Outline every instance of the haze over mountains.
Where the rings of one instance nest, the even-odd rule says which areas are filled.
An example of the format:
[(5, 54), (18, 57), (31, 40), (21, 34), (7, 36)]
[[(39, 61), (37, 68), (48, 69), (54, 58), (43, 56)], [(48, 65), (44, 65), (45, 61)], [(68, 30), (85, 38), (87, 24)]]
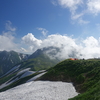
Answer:
[[(35, 66), (40, 66), (42, 62), (43, 63), (49, 63), (50, 66), (52, 66), (56, 63), (55, 62), (57, 63), (58, 62), (65, 59), (65, 58), (70, 57), (68, 58), (72, 57), (76, 58), (77, 57), (77, 53), (74, 51), (70, 53), (72, 54), (66, 55), (65, 53), (65, 57), (63, 57), (61, 51), (63, 50), (60, 48), (51, 46), (49, 47), (36, 50), (33, 54), (29, 55), (30, 54), (24, 54), (13, 51), (1, 51), (0, 54), (0, 75), (2, 75), (6, 73), (6, 72), (12, 68), (13, 68), (13, 66), (19, 63), (23, 62), (27, 60), (28, 64), (29, 62), (31, 63), (30, 66), (30, 68), (32, 63), (31, 59), (34, 59), (35, 61), (38, 65)], [(40, 67), (35, 68), (37, 67), (34, 67), (34, 70), (38, 70), (38, 68), (40, 69)], [(45, 68), (44, 66), (41, 66), (41, 68), (42, 70), (42, 67)], [(50, 62), (54, 63), (54, 64), (50, 64)], [(40, 61), (40, 65), (38, 64)]]
[(43, 39), (39, 39), (35, 37), (32, 33), (29, 33), (23, 37), (22, 40), (23, 41), (26, 46), (27, 44), (28, 50), (26, 47), (26, 51), (31, 52), (32, 52), (38, 49), (52, 46), (56, 47), (60, 49), (60, 52), (56, 55), (58, 55), (58, 57), (66, 59), (70, 57), (70, 55), (74, 54), (77, 58), (81, 59), (83, 58), (87, 59), (92, 58), (96, 58), (100, 57), (100, 41), (99, 37), (97, 40), (96, 38), (92, 36), (88, 37), (85, 39), (80, 38), (80, 37), (76, 39), (71, 36), (67, 36), (65, 33), (65, 35), (57, 34), (49, 35), (45, 38)]

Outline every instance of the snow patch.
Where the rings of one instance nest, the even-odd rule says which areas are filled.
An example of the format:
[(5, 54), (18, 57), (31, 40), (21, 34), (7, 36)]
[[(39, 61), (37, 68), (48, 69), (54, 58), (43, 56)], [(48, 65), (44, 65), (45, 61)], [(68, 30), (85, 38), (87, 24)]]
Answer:
[[(5, 87), (11, 84), (14, 82), (24, 77), (28, 76), (35, 73), (34, 71), (29, 71), (30, 70), (30, 68), (25, 69), (19, 72), (16, 76), (13, 77), (6, 82), (1, 85), (0, 85), (0, 89), (4, 88)], [(18, 75), (22, 74), (22, 76), (19, 78)], [(15, 66), (13, 69), (14, 69), (19, 66)], [(13, 79), (14, 77), (15, 79)], [(15, 77), (16, 77), (16, 78)], [(12, 79), (13, 79), (13, 80)], [(12, 81), (11, 81), (12, 80)]]
[(12, 59), (11, 62), (13, 63)]
[(22, 60), (22, 59), (19, 55), (19, 59)]
[(28, 71), (32, 68), (28, 68), (24, 69), (17, 73), (19, 74), (16, 75), (19, 75), (26, 72), (27, 71)]
[(71, 83), (62, 82), (58, 82), (42, 81), (34, 81), (36, 82), (32, 81), (34, 82), (30, 82), (16, 87), (11, 89), (4, 92), (1, 92), (0, 95), (0, 100), (69, 100), (67, 99), (72, 98), (78, 95), (78, 94), (75, 89)]
[(40, 72), (45, 72), (47, 70), (39, 70), (41, 71), (37, 71)]
[(36, 73), (32, 71), (28, 71), (24, 73), (20, 78), (22, 78), (30, 75)]
[(12, 79), (14, 78), (12, 78), (6, 82), (1, 85), (0, 84), (0, 89), (4, 88), (5, 87), (6, 87), (19, 79), (18, 77), (15, 79), (10, 82), (8, 82)]
[(22, 58), (25, 58), (26, 57), (23, 53), (22, 56)]
[(39, 74), (28, 80), (27, 82), (30, 82), (35, 80), (45, 74), (46, 72)]
[(16, 66), (11, 69), (5, 74), (0, 77), (0, 78), (8, 74), (12, 74), (10, 73), (17, 71), (19, 69), (20, 65)]

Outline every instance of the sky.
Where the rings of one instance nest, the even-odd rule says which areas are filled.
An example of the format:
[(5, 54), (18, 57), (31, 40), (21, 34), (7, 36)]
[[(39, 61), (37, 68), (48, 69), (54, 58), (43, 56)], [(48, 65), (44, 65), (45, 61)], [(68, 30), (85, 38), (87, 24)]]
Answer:
[[(100, 48), (100, 0), (0, 0), (0, 51), (5, 50), (14, 50), (18, 52), (28, 53), (32, 53), (36, 50), (43, 47), (52, 46), (62, 47), (63, 44), (64, 48), (62, 49), (66, 52), (72, 51), (72, 47), (73, 48), (82, 54), (87, 58), (92, 57), (100, 57), (100, 52), (99, 54)], [(88, 57), (85, 56), (88, 55)]]

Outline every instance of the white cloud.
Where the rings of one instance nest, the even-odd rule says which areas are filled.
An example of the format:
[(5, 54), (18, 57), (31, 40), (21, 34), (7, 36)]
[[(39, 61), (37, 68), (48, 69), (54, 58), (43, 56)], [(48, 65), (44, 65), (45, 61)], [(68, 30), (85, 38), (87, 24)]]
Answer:
[(15, 40), (14, 36), (10, 35), (7, 35), (4, 34), (0, 35), (0, 51), (7, 50), (8, 51), (13, 50), (18, 51), (19, 49), (18, 48), (18, 44), (17, 44), (13, 41)]
[[(71, 57), (82, 58), (87, 58), (85, 59), (89, 58), (100, 57), (100, 39), (97, 40), (97, 39), (92, 36), (87, 38), (83, 40), (78, 40), (74, 39), (71, 37), (64, 35), (56, 34), (50, 35), (46, 38), (43, 40), (36, 39), (33, 34), (29, 34), (27, 35), (23, 38), (22, 38), (24, 42), (25, 43), (26, 43), (28, 47), (27, 51), (30, 51), (32, 53), (36, 50), (41, 48), (48, 47), (52, 46), (60, 48), (60, 52), (58, 53), (57, 53), (56, 57), (66, 59)], [(35, 39), (30, 38), (30, 36), (34, 38)], [(25, 38), (26, 37), (28, 38)]]
[(22, 41), (28, 46), (28, 50), (32, 52), (40, 48), (48, 47), (52, 46), (61, 48), (65, 49), (63, 48), (68, 47), (66, 48), (70, 53), (70, 49), (68, 48), (73, 48), (71, 49), (76, 48), (77, 44), (76, 46), (74, 39), (71, 38), (67, 36), (59, 35), (61, 34), (56, 34), (50, 35), (43, 40), (36, 39), (32, 33), (28, 33), (27, 35), (22, 38)]
[(35, 44), (36, 45), (40, 46), (42, 42), (41, 40), (35, 38), (33, 34), (31, 33), (29, 33), (22, 38), (22, 39), (26, 44), (31, 45)]
[(66, 46), (67, 44), (67, 46), (71, 44), (72, 47), (74, 44), (74, 40), (71, 38), (67, 36), (65, 36), (58, 34), (52, 34), (54, 35), (50, 35), (45, 39), (43, 41), (43, 46), (46, 47), (47, 45), (50, 46), (54, 46), (59, 47)]
[(6, 30), (11, 31), (16, 31), (16, 28), (14, 27), (12, 27), (12, 25), (11, 21), (7, 21), (5, 26)]
[(82, 47), (81, 53), (82, 53), (84, 58), (96, 58), (94, 57), (98, 58), (99, 57), (100, 59), (100, 37), (98, 40), (92, 36), (89, 37), (84, 40), (83, 39), (83, 44), (86, 45)]
[(5, 50), (16, 50), (14, 51), (18, 50), (18, 46), (14, 41), (15, 37), (13, 35), (15, 34), (16, 28), (14, 27), (12, 27), (12, 23), (9, 21), (7, 21), (6, 25), (5, 23), (5, 28), (6, 30), (2, 32), (2, 35), (0, 35), (0, 51)]
[(75, 42), (75, 40), (70, 37), (66, 36), (67, 35), (53, 34), (55, 35), (50, 35), (46, 38), (48, 39), (43, 40), (43, 45), (44, 47), (48, 46), (52, 46), (60, 48), (60, 52), (55, 56), (58, 57), (65, 59), (63, 58), (67, 58), (72, 54), (73, 50), (76, 50), (74, 49), (78, 47), (77, 46)]
[(48, 32), (49, 31), (44, 28), (38, 28), (36, 29), (40, 30), (43, 35), (46, 36)]
[(86, 24), (90, 23), (90, 21), (84, 20), (83, 21), (82, 15), (83, 17), (85, 13), (83, 12), (84, 13), (77, 14), (75, 13), (71, 15), (71, 19), (77, 22), (82, 25), (82, 24)]
[(86, 21), (81, 18), (77, 20), (79, 21), (78, 22), (81, 24), (86, 24), (90, 23), (90, 21)]
[[(59, 4), (60, 5), (65, 8), (69, 8), (70, 11), (73, 17), (75, 15), (76, 17), (76, 11), (80, 5), (81, 6), (83, 4), (83, 0), (58, 0)], [(81, 15), (80, 13), (79, 15)], [(79, 16), (78, 15), (78, 17), (79, 17)]]
[(83, 16), (83, 13), (79, 13), (81, 14), (74, 14), (70, 17), (74, 20), (78, 19)]
[(94, 38), (93, 36), (87, 37), (87, 38), (83, 40), (79, 40), (79, 39), (77, 40), (73, 38), (66, 35), (62, 35), (58, 34), (49, 35), (44, 39), (42, 40), (35, 38), (33, 34), (32, 33), (28, 33), (28, 34), (22, 37), (22, 42), (18, 44), (17, 44), (14, 42), (15, 38), (12, 34), (13, 34), (12, 31), (6, 31), (8, 32), (3, 32), (2, 36), (1, 34), (0, 37), (0, 51), (3, 50), (14, 50), (19, 52), (32, 53), (38, 49), (46, 47), (48, 47), (52, 46), (60, 48), (60, 53), (59, 51), (56, 55), (56, 57), (66, 59), (71, 57), (82, 58), (87, 58), (85, 59), (89, 58), (100, 57), (100, 38), (98, 39)]
[(82, 1), (84, 0), (58, 0), (59, 4), (64, 7), (67, 8), (68, 8), (73, 11), (74, 10), (76, 10), (78, 5), (82, 4), (83, 2)]
[[(19, 52), (23, 52), (32, 53), (36, 50), (41, 48), (48, 47), (52, 46), (60, 48), (60, 52), (58, 53), (57, 53), (56, 57), (61, 58), (62, 58), (66, 59), (70, 57), (83, 58), (87, 58), (85, 59), (89, 58), (100, 57), (100, 38), (98, 39), (94, 38), (93, 36), (87, 37), (87, 38), (83, 40), (79, 39), (77, 40), (73, 38), (66, 35), (62, 35), (58, 34), (49, 35), (42, 40), (41, 39), (37, 39), (32, 33), (28, 33), (28, 34), (22, 37), (22, 42), (18, 44), (16, 42), (15, 44), (15, 39), (14, 35), (15, 31), (13, 30), (12, 32), (12, 30), (14, 27), (13, 28), (10, 26), (11, 28), (11, 32), (10, 30), (6, 31), (3, 31), (2, 35), (0, 35), (0, 51), (3, 50), (14, 50)], [(39, 28), (39, 30), (43, 31), (43, 28)]]
[(84, 5), (84, 1), (82, 0), (58, 0), (59, 4), (63, 7), (65, 8), (69, 8), (69, 9), (71, 13), (71, 18), (73, 21), (76, 20), (78, 20), (76, 21), (80, 23), (81, 20), (81, 24), (86, 24), (86, 20), (85, 22), (82, 18), (83, 15), (84, 17), (85, 12), (86, 11), (82, 10), (79, 12), (76, 11), (79, 9), (80, 6), (82, 9), (83, 6), (81, 5)]
[(85, 20), (86, 19), (83, 19), (84, 16), (89, 14), (93, 14), (94, 15), (92, 16), (97, 15), (100, 13), (100, 0), (86, 0), (88, 1), (84, 0), (57, 0), (59, 5), (63, 7), (64, 8), (70, 9), (69, 10), (71, 13), (71, 18), (73, 21), (77, 20), (75, 21), (81, 24), (87, 24), (90, 22)]
[(86, 47), (98, 47), (99, 45), (99, 43), (97, 39), (96, 39), (92, 36), (88, 37), (82, 42), (84, 43)]
[(55, 6), (57, 6), (57, 2), (54, 0), (52, 0), (51, 3)]
[(88, 0), (87, 5), (89, 12), (95, 14), (96, 16), (99, 12), (100, 14), (100, 0)]
[(22, 41), (26, 44), (28, 45), (30, 50), (34, 51), (38, 48), (39, 48), (42, 42), (42, 40), (36, 39), (32, 33), (28, 33), (28, 34), (23, 37), (22, 36)]
[(0, 51), (5, 50), (11, 50), (15, 48), (15, 44), (13, 43), (12, 36), (11, 38), (9, 37), (3, 36), (5, 35), (0, 35)]
[(21, 51), (26, 52), (28, 51), (24, 48), (22, 47), (21, 47)]

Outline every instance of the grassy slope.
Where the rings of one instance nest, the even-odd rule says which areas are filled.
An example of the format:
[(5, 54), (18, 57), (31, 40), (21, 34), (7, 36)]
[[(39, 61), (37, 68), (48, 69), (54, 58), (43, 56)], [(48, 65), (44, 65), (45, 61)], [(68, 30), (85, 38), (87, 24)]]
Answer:
[[(22, 70), (23, 69), (30, 68), (31, 71), (34, 71), (45, 70), (49, 68), (55, 66), (53, 65), (57, 64), (58, 60), (54, 59), (51, 59), (47, 56), (43, 54), (41, 55), (38, 56), (38, 57), (31, 59), (25, 61), (18, 64), (19, 65), (21, 65), (19, 69)], [(1, 78), (0, 79), (0, 85), (7, 81), (13, 77), (18, 73), (18, 71), (12, 74), (8, 75), (7, 75)]]
[(55, 59), (51, 59), (47, 56), (43, 54), (39, 55), (38, 57), (31, 59), (28, 60), (22, 63), (21, 66), (23, 68), (31, 68), (31, 70), (35, 71), (44, 70), (49, 68), (53, 66), (59, 62), (59, 61)]
[(100, 60), (78, 60), (74, 61), (68, 60), (64, 60), (66, 61), (61, 62), (54, 67), (49, 69), (47, 73), (40, 78), (43, 80), (47, 80), (58, 81), (73, 82), (74, 86), (75, 84), (76, 89), (80, 94), (76, 97), (69, 100), (100, 100), (100, 80), (99, 82), (100, 78)]
[(26, 83), (26, 81), (27, 81), (33, 77), (41, 73), (39, 72), (33, 74), (20, 79), (5, 87), (1, 89), (0, 88), (0, 92), (2, 92), (6, 90), (10, 89), (16, 86)]
[[(22, 62), (24, 60), (19, 58), (19, 54), (17, 52), (13, 51), (8, 52), (6, 51), (2, 51), (0, 54), (0, 76), (4, 74), (12, 68), (14, 68), (12, 67), (18, 63)], [(20, 54), (20, 56), (22, 55), (24, 54)]]

